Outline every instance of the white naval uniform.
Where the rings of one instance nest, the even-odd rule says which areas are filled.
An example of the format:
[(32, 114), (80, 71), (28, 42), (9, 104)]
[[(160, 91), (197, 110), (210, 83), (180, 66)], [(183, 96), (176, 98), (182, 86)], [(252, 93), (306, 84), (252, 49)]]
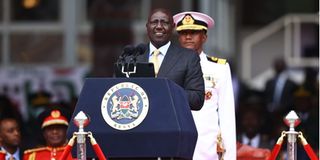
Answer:
[(217, 145), (217, 135), (219, 131), (218, 118), (219, 117), (221, 132), (224, 145), (226, 151), (223, 156), (224, 160), (236, 160), (236, 140), (235, 117), (235, 113), (234, 100), (230, 68), (228, 63), (221, 64), (214, 62), (208, 60), (206, 55), (203, 51), (200, 55), (201, 62), (201, 66), (205, 82), (205, 88), (206, 92), (211, 90), (212, 94), (211, 99), (206, 99), (202, 108), (200, 111), (191, 111), (197, 128), (198, 134), (198, 138), (194, 153), (193, 160), (218, 160), (218, 156), (216, 151)]

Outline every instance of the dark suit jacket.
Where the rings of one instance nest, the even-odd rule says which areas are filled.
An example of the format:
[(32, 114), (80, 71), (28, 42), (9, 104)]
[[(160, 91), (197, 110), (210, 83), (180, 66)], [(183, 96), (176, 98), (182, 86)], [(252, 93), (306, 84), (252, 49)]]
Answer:
[[(274, 112), (284, 113), (288, 113), (291, 109), (292, 111), (293, 101), (293, 95), (297, 88), (298, 87), (297, 84), (292, 81), (288, 79), (285, 82), (282, 92), (280, 100), (280, 105), (278, 106), (277, 107)], [(273, 102), (274, 93), (276, 88), (276, 80), (274, 77), (266, 82), (266, 85), (264, 93), (265, 95), (266, 104), (269, 104)]]
[[(200, 110), (204, 102), (204, 84), (203, 75), (200, 64), (200, 59), (197, 53), (192, 50), (183, 48), (175, 45), (171, 43), (160, 67), (157, 77), (162, 77), (167, 78), (173, 81), (180, 86), (185, 89), (189, 102), (189, 104), (192, 110)], [(138, 62), (148, 62), (149, 56), (149, 46), (146, 50), (142, 55), (140, 55), (136, 58)]]

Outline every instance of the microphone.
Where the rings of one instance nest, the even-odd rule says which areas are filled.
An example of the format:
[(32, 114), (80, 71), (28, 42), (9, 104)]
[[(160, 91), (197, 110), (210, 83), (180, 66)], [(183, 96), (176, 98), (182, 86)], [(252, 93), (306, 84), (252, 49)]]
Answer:
[(128, 55), (132, 54), (133, 53), (135, 49), (134, 46), (130, 45), (126, 45), (128, 46), (125, 46), (123, 50), (124, 50), (123, 53), (123, 54)]
[(125, 58), (128, 56), (132, 55), (135, 51), (135, 47), (131, 45), (126, 45), (123, 50), (121, 54), (118, 59), (117, 63), (123, 63), (125, 62)]
[(147, 45), (142, 43), (140, 44), (135, 47), (135, 51), (131, 60), (129, 61), (134, 61), (132, 62), (136, 63), (136, 60), (137, 56), (144, 54), (145, 50), (147, 49)]
[(140, 44), (136, 47), (136, 54), (134, 55), (138, 56), (144, 54), (145, 50), (147, 49), (147, 45), (146, 45), (142, 43)]
[(138, 45), (134, 48), (134, 53), (133, 51), (131, 55), (130, 55), (131, 57), (129, 63), (127, 65), (127, 77), (130, 77), (129, 69), (131, 72), (132, 73), (136, 73), (136, 68), (137, 64), (136, 60), (137, 62), (136, 58), (140, 55), (144, 54), (145, 50), (147, 49), (147, 45), (146, 45), (142, 43)]

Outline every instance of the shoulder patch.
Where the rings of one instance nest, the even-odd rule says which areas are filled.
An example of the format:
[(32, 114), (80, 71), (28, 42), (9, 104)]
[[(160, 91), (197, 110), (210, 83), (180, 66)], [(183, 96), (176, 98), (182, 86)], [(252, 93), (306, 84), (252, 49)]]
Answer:
[(24, 151), (24, 154), (26, 154), (39, 151), (47, 150), (49, 148), (45, 147), (39, 147), (41, 148), (37, 148), (29, 149)]
[(220, 64), (226, 64), (227, 62), (227, 60), (225, 59), (214, 57), (207, 56), (207, 59), (212, 62)]

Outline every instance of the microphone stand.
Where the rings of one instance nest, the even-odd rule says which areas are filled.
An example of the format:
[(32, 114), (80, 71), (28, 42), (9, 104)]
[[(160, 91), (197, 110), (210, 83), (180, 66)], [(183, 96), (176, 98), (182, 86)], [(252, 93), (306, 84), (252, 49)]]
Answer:
[[(120, 71), (119, 66), (120, 64), (121, 66), (121, 72), (126, 75), (127, 78), (129, 78), (130, 72), (128, 71), (129, 67), (129, 64), (126, 63), (126, 57), (130, 56), (135, 50), (135, 48), (133, 46), (129, 45), (128, 45), (124, 47), (123, 52), (119, 57), (117, 63), (116, 62), (117, 66), (117, 67)], [(125, 66), (127, 69), (127, 71), (125, 71)]]
[[(124, 73), (124, 69), (122, 67), (122, 73), (126, 74), (126, 77), (129, 78), (130, 76), (130, 74), (132, 74), (136, 73), (137, 64), (137, 60), (136, 60), (138, 56), (143, 54), (145, 50), (146, 46), (145, 44), (140, 44), (136, 47), (135, 48), (133, 53), (135, 53), (131, 55), (134, 57), (132, 57), (127, 65), (127, 72)], [(128, 70), (130, 69), (130, 64), (133, 64), (133, 69), (132, 71)]]

